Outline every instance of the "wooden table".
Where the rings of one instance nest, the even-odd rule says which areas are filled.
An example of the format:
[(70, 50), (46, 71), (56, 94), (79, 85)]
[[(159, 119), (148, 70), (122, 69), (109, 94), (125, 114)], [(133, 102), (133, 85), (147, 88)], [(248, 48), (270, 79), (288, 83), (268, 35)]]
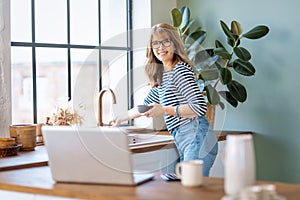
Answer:
[[(205, 177), (203, 186), (194, 188), (184, 187), (178, 182), (166, 182), (159, 178), (159, 175), (150, 181), (137, 186), (124, 186), (108, 185), (86, 184), (55, 183), (52, 179), (50, 170), (48, 166), (43, 166), (39, 167), (33, 167), (25, 169), (11, 170), (0, 173), (0, 189), (18, 192), (35, 193), (33, 194), (49, 195), (82, 199), (103, 199), (107, 200), (114, 199), (133, 199), (131, 200), (140, 199), (163, 200), (168, 199), (209, 200), (220, 200), (224, 195), (223, 179), (217, 178), (211, 178)], [(278, 194), (285, 196), (289, 200), (300, 200), (300, 184), (292, 184), (272, 182), (259, 182), (256, 184), (263, 184), (270, 183), (276, 185)]]

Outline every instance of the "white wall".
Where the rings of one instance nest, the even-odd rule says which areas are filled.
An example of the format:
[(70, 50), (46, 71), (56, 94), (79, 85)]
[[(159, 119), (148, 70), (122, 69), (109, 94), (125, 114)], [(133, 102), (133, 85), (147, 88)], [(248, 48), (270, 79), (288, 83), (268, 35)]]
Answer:
[(246, 39), (242, 41), (242, 45), (248, 49), (252, 54), (252, 62), (257, 71), (255, 77), (237, 78), (244, 83), (247, 88), (248, 94), (248, 98), (246, 102), (235, 109), (228, 105), (225, 115), (224, 123), (215, 124), (221, 128), (227, 130), (238, 130), (253, 131), (255, 134), (255, 143), (257, 162), (257, 177), (261, 180), (270, 180), (292, 182), (300, 183), (300, 147), (299, 143), (300, 129), (300, 109), (299, 105), (300, 99), (300, 85), (298, 79), (300, 72), (300, 68), (298, 63), (299, 57), (298, 52), (300, 41), (299, 33), (300, 29), (298, 25), (300, 18), (299, 12), (300, 2), (296, 1), (286, 1), (280, 0), (275, 3), (271, 0), (254, 0), (250, 1), (230, 0), (224, 1), (212, 0), (208, 1), (200, 0), (192, 0), (188, 2), (193, 17), (197, 18), (201, 22), (202, 28), (206, 30), (208, 35), (206, 47), (213, 46), (215, 39), (226, 41), (219, 24), (220, 18), (228, 24), (233, 20), (239, 21), (242, 25), (245, 31), (249, 30), (255, 26), (261, 24), (269, 26), (270, 30), (269, 34), (264, 38), (251, 41)]
[[(144, 66), (146, 59), (146, 50), (150, 35), (151, 27), (158, 23), (167, 23), (171, 24), (170, 12), (176, 5), (176, 0), (134, 0), (133, 3), (133, 50), (134, 58), (133, 56), (134, 69), (133, 74), (134, 78), (133, 82), (134, 88), (134, 105), (142, 104), (145, 97), (150, 87), (148, 84), (148, 79), (144, 72)], [(162, 118), (156, 119), (155, 123), (151, 118), (142, 117), (135, 120), (134, 123), (136, 126), (148, 128), (153, 128), (153, 124), (162, 124), (161, 127), (163, 126), (163, 123), (156, 123), (164, 120)]]
[(0, 0), (0, 137), (5, 137), (9, 136), (9, 126), (11, 123), (11, 79), (10, 56), (10, 4), (10, 0)]

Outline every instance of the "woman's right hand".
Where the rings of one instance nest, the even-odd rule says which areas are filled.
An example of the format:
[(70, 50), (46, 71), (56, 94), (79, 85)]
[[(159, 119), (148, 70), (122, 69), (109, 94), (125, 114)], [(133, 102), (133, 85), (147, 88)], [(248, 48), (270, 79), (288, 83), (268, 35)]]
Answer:
[(114, 119), (109, 122), (109, 126), (115, 126), (115, 127), (120, 125), (122, 122), (123, 121), (119, 118), (116, 118)]
[(138, 112), (137, 112), (136, 108), (132, 108), (134, 109), (129, 110), (127, 114), (128, 115), (122, 116), (118, 116), (114, 118), (116, 119), (114, 119), (109, 122), (109, 126), (120, 126), (121, 123), (126, 121), (134, 119), (139, 117), (142, 115)]
[(141, 114), (144, 116), (149, 117), (156, 117), (164, 115), (165, 113), (164, 109), (162, 105), (157, 103), (152, 103), (148, 105), (152, 106), (154, 107), (149, 110)]

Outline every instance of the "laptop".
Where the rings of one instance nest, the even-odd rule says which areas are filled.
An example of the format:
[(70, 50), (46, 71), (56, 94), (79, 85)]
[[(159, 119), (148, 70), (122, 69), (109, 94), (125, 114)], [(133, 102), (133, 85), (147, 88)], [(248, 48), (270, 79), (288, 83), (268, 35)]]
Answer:
[(46, 148), (48, 153), (49, 161), (49, 166), (52, 174), (52, 178), (57, 182), (83, 183), (100, 184), (134, 185), (137, 185), (152, 179), (155, 174), (135, 171), (134, 172), (131, 152), (129, 148), (127, 132), (120, 128), (116, 127), (82, 127), (60, 126), (43, 126), (42, 131)]

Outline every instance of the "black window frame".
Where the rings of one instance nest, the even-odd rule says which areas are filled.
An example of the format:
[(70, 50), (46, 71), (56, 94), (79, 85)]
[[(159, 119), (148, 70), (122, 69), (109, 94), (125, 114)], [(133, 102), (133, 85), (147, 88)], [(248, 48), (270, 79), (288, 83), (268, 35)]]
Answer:
[[(36, 70), (37, 66), (36, 59), (36, 47), (60, 48), (67, 49), (67, 68), (68, 74), (67, 76), (68, 100), (71, 100), (72, 93), (71, 84), (72, 79), (71, 74), (72, 67), (71, 62), (71, 49), (99, 49), (99, 92), (102, 88), (101, 67), (102, 62), (101, 55), (102, 50), (123, 50), (127, 51), (127, 89), (128, 109), (132, 108), (133, 104), (133, 76), (132, 72), (133, 66), (133, 52), (132, 48), (133, 44), (132, 37), (132, 0), (126, 0), (126, 17), (127, 25), (126, 23), (127, 35), (127, 47), (109, 46), (101, 46), (101, 0), (98, 0), (98, 38), (99, 42), (97, 46), (89, 45), (77, 45), (71, 44), (70, 39), (71, 38), (70, 31), (70, 1), (72, 0), (67, 0), (67, 44), (47, 43), (35, 43), (35, 0), (31, 0), (31, 21), (32, 25), (31, 32), (31, 42), (23, 42), (11, 41), (11, 47), (32, 47), (32, 66), (33, 104), (33, 123), (37, 123), (37, 77)], [(132, 125), (132, 121), (129, 121), (129, 125)]]

